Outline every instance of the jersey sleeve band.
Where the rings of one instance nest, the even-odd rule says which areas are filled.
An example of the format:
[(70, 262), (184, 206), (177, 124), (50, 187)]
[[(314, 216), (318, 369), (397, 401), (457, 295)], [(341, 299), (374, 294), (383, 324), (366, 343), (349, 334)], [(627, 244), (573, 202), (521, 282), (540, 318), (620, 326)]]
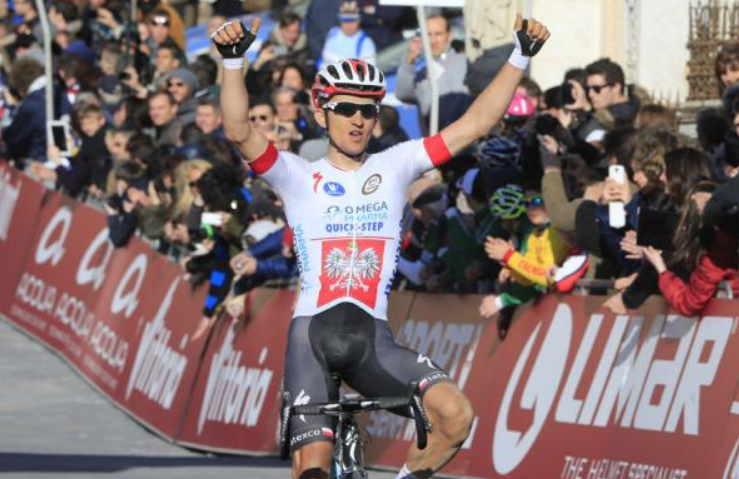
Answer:
[(435, 167), (439, 167), (451, 159), (452, 157), (440, 133), (431, 137), (427, 137), (422, 140), (427, 153), (432, 162)]
[(262, 175), (271, 169), (277, 160), (278, 156), (278, 152), (273, 143), (270, 142), (267, 147), (264, 153), (255, 160), (249, 163), (249, 166), (256, 175)]

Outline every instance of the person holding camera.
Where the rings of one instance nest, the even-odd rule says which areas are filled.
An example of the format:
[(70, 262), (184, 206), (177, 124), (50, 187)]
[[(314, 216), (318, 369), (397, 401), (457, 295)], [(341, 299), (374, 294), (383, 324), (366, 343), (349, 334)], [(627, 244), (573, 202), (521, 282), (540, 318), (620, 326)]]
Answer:
[[(438, 93), (440, 100), (440, 114), (439, 125), (440, 129), (451, 122), (462, 107), (469, 105), (469, 90), (465, 83), (468, 66), (466, 56), (451, 49), (452, 36), (450, 22), (442, 15), (433, 15), (426, 18), (426, 24), (434, 63), (433, 70), (436, 76)], [(428, 67), (423, 62), (423, 47), (420, 31), (409, 43), (408, 51), (397, 71), (396, 95), (401, 101), (418, 104), (424, 130), (427, 130), (432, 101)], [(452, 116), (446, 116), (448, 111)]]

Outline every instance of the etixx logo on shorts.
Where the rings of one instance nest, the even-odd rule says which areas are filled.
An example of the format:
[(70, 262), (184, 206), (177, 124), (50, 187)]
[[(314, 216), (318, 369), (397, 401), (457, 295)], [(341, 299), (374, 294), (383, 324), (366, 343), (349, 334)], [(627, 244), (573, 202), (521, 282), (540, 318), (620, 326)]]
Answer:
[(375, 192), (380, 186), (382, 182), (382, 176), (378, 174), (372, 174), (364, 183), (362, 189), (362, 195), (369, 195)]
[(339, 183), (335, 182), (326, 182), (323, 186), (324, 192), (330, 196), (338, 197), (345, 195), (345, 190), (343, 186)]

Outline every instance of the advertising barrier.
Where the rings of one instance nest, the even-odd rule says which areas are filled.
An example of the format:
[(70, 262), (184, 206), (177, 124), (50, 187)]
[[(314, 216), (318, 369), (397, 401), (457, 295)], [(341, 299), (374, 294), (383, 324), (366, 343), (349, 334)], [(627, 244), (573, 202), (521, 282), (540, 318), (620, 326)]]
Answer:
[(41, 185), (29, 179), (19, 172), (0, 161), (0, 312), (7, 314), (10, 301), (13, 296), (17, 282), (25, 261), (25, 257), (29, 251), (28, 244), (32, 241), (35, 231), (38, 215), (44, 196), (44, 190)]
[(287, 290), (261, 290), (253, 294), (248, 316), (245, 321), (236, 321), (229, 318), (222, 318), (214, 329), (208, 349), (202, 360), (201, 370), (193, 392), (181, 434), (177, 438), (177, 442), (193, 447), (210, 450), (256, 454), (276, 454), (280, 413), (282, 375), (288, 328), (295, 293)]
[[(485, 478), (624, 479), (739, 478), (739, 301), (714, 300), (698, 319), (673, 315), (660, 298), (651, 298), (641, 309), (617, 316), (602, 310), (603, 297), (549, 295), (518, 311), (506, 340), (500, 343), (494, 322), (482, 321), (477, 312), (480, 296), (432, 295), (401, 292), (390, 295), (390, 324), (399, 342), (419, 352), (418, 360), (440, 364), (467, 395), (476, 413), (470, 435), (457, 456), (442, 470), (445, 474)], [(246, 318), (221, 317), (207, 333), (196, 339), (206, 289), (194, 290), (184, 278), (182, 269), (136, 238), (126, 248), (114, 249), (108, 240), (106, 217), (100, 212), (56, 193), (44, 192), (38, 185), (0, 165), (0, 310), (8, 320), (55, 351), (98, 390), (140, 422), (169, 440), (194, 448), (233, 453), (276, 454), (283, 361), (295, 292), (262, 288), (249, 294)], [(384, 468), (400, 468), (414, 439), (414, 427), (408, 420), (385, 413), (372, 413), (363, 423), (371, 439), (364, 449), (369, 464)]]
[(150, 246), (134, 239), (126, 249), (115, 249), (109, 241), (105, 216), (86, 205), (74, 201), (58, 193), (47, 193), (45, 202), (37, 216), (36, 235), (27, 243), (29, 250), (16, 284), (8, 287), (14, 293), (6, 309), (6, 316), (17, 325), (66, 358), (73, 367), (104, 394), (149, 427), (168, 437), (173, 437), (177, 432), (197, 370), (206, 338), (195, 341), (188, 339), (200, 320), (198, 314), (204, 299), (204, 290), (192, 295), (189, 285), (181, 280), (183, 270), (153, 251)]

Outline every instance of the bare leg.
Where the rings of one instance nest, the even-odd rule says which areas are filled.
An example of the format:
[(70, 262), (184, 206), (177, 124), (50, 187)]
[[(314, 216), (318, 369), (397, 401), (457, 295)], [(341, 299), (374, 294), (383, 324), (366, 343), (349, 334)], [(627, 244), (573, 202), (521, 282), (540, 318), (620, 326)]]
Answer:
[(408, 453), (406, 464), (407, 468), (419, 479), (427, 478), (440, 469), (453, 458), (468, 436), (473, 421), (473, 412), (468, 400), (455, 384), (450, 382), (444, 382), (434, 385), (424, 396), (423, 403), (433, 430), (428, 436), (428, 444), (424, 450), (419, 450), (414, 442)]
[(292, 458), (292, 475), (293, 479), (328, 479), (333, 449), (333, 444), (330, 442), (323, 441), (310, 443), (294, 452)]

